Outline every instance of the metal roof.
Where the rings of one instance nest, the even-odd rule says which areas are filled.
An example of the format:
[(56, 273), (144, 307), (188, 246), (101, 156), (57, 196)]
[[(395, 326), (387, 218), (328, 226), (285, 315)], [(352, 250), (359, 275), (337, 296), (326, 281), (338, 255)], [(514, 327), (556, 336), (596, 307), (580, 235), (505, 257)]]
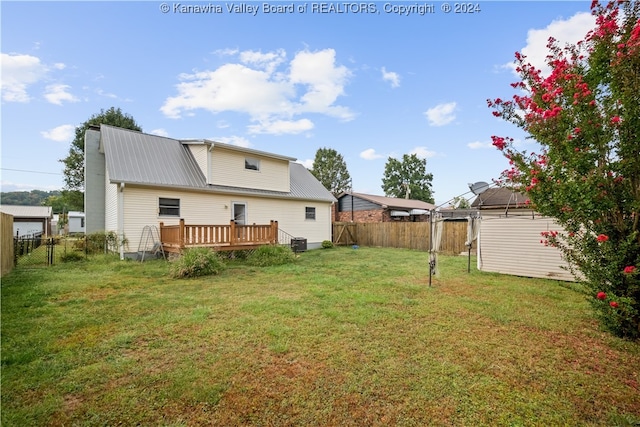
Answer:
[(189, 149), (178, 141), (173, 139), (105, 125), (101, 125), (101, 136), (105, 154), (107, 171), (112, 182), (190, 187), (201, 187), (206, 185), (205, 176), (199, 168)]
[(7, 214), (20, 218), (52, 218), (52, 208), (48, 206), (32, 206), (10, 205), (0, 205), (0, 211)]
[(199, 167), (187, 145), (198, 141), (183, 141), (114, 127), (101, 124), (101, 142), (105, 152), (106, 166), (111, 182), (122, 182), (129, 184), (206, 192), (251, 195), (266, 197), (334, 202), (336, 198), (302, 165), (289, 160), (293, 158), (238, 147), (237, 151), (265, 155), (289, 161), (290, 179), (290, 192), (285, 192), (207, 184), (204, 173)]

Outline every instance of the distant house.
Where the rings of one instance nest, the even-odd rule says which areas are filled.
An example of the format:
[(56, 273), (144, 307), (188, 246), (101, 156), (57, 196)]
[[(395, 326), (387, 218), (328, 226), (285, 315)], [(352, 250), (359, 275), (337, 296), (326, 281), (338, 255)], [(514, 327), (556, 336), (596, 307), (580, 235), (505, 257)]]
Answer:
[(529, 207), (526, 194), (515, 192), (506, 188), (491, 188), (476, 197), (471, 206), (480, 210), (481, 220), (477, 248), (477, 262), (479, 270), (528, 277), (546, 278), (560, 280), (571, 281), (575, 279), (566, 269), (567, 263), (563, 259), (559, 250), (541, 243), (542, 238), (541, 233), (547, 231), (563, 231), (554, 219), (542, 216)]
[[(308, 249), (321, 246), (322, 241), (331, 239), (331, 209), (335, 199), (307, 169), (290, 157), (207, 140), (180, 140), (102, 125), (98, 128), (90, 128), (85, 135), (85, 208), (87, 233), (104, 230), (113, 231), (128, 240), (128, 248), (121, 248), (121, 252), (135, 252), (145, 236), (144, 230), (162, 223), (170, 228), (186, 224), (212, 225), (233, 223), (240, 226), (267, 224), (277, 220), (278, 242), (290, 236), (306, 239)], [(219, 238), (228, 240), (228, 236), (212, 236), (214, 229), (201, 227), (207, 239)], [(204, 238), (201, 234), (189, 236), (191, 240)]]
[(0, 211), (13, 216), (13, 235), (18, 237), (32, 235), (36, 234), (51, 235), (52, 208), (47, 206), (30, 206), (8, 205), (0, 205)]
[(85, 213), (76, 211), (69, 211), (67, 215), (68, 221), (67, 225), (68, 233), (72, 234), (73, 233), (85, 233), (86, 228), (85, 225)]
[(419, 200), (396, 198), (360, 193), (351, 193), (345, 192), (338, 196), (338, 201), (334, 215), (334, 220), (338, 222), (370, 222), (411, 221), (416, 222), (429, 220), (429, 214), (430, 210), (435, 209), (435, 205)]

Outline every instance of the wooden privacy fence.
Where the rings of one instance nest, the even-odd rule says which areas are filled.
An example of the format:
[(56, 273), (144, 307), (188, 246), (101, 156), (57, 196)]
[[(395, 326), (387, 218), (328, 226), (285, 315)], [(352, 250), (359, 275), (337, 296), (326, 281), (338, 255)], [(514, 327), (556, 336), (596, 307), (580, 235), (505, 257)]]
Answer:
[[(334, 222), (333, 227), (334, 244), (341, 245), (350, 245), (354, 244), (371, 247), (387, 247), (402, 248), (429, 251), (429, 222), (397, 222), (363, 223)], [(467, 221), (444, 221), (441, 243), (441, 253), (454, 254), (459, 254), (469, 249), (465, 244), (467, 236)]]
[(0, 272), (0, 277), (10, 272), (14, 266), (14, 250), (13, 227), (13, 216), (5, 213), (0, 213), (0, 261), (1, 265)]
[(278, 240), (278, 222), (273, 220), (268, 224), (238, 225), (232, 219), (228, 225), (187, 225), (182, 218), (178, 225), (167, 226), (160, 222), (160, 239), (166, 252), (179, 252), (183, 249), (190, 247), (208, 247), (220, 250), (228, 250), (249, 249), (268, 244), (276, 244)]

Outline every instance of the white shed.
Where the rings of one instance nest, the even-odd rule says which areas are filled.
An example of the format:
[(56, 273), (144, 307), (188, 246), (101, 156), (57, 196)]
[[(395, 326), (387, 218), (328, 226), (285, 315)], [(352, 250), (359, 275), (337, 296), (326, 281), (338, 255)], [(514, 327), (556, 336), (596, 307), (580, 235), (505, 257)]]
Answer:
[(477, 248), (477, 261), (479, 270), (528, 277), (544, 278), (567, 281), (575, 281), (573, 275), (566, 269), (568, 265), (557, 248), (543, 245), (541, 233), (547, 231), (563, 231), (562, 227), (552, 218), (542, 216), (528, 208), (526, 195), (503, 188), (489, 189), (477, 198), (471, 205), (480, 209), (481, 217)]

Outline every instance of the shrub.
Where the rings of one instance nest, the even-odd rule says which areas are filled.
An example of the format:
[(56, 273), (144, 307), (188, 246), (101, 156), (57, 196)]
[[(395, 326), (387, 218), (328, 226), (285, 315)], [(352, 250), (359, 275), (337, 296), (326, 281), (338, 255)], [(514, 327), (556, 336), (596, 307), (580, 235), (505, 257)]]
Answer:
[(321, 246), (324, 249), (329, 249), (334, 247), (333, 243), (332, 242), (328, 240), (323, 240)]
[(266, 245), (260, 247), (251, 253), (248, 258), (247, 261), (250, 265), (262, 267), (267, 266), (281, 265), (294, 262), (295, 260), (295, 255), (291, 248), (287, 246), (273, 245)]
[(105, 253), (109, 251), (117, 251), (120, 243), (127, 245), (128, 241), (126, 238), (120, 241), (116, 233), (112, 231), (107, 232), (103, 231), (92, 233), (87, 235), (83, 238), (78, 239), (74, 244), (74, 248), (84, 251), (89, 254)]
[(217, 253), (207, 248), (191, 248), (184, 251), (181, 257), (172, 262), (170, 269), (170, 277), (177, 278), (197, 277), (207, 275), (214, 275), (218, 274), (224, 270), (225, 264)]
[(84, 256), (86, 255), (81, 252), (75, 251), (70, 251), (63, 254), (60, 259), (64, 262), (71, 262), (84, 261), (86, 257)]

